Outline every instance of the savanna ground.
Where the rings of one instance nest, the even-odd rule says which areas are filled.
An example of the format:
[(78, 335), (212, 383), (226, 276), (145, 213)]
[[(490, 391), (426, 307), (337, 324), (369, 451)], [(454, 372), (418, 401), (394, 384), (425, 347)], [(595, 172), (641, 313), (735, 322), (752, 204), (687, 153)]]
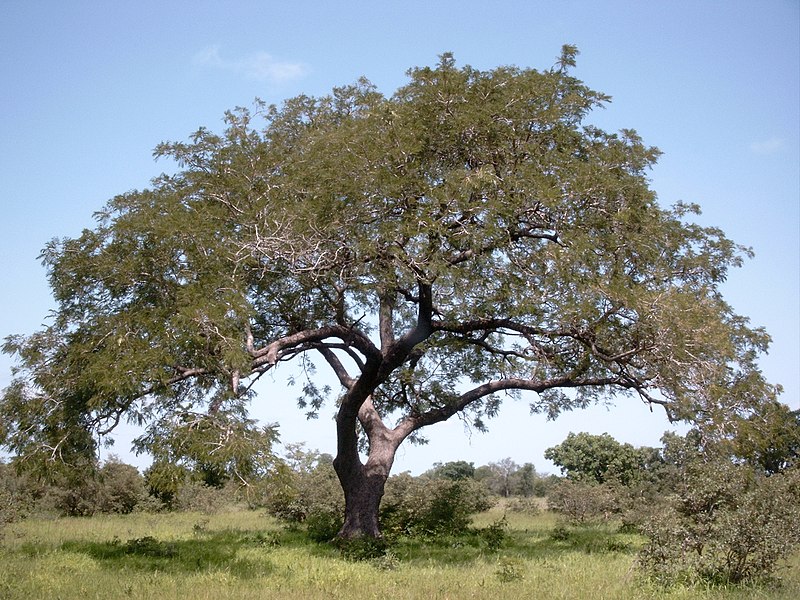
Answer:
[[(259, 511), (231, 511), (213, 515), (190, 513), (107, 515), (84, 518), (30, 519), (8, 525), (0, 542), (0, 598), (4, 600), (58, 599), (103, 600), (138, 598), (213, 600), (264, 598), (311, 599), (353, 598), (500, 599), (508, 598), (565, 599), (754, 599), (794, 599), (800, 597), (800, 555), (780, 571), (781, 583), (757, 587), (678, 587), (662, 589), (643, 581), (634, 569), (635, 553), (642, 540), (638, 535), (620, 533), (615, 525), (574, 528), (561, 526), (556, 516), (546, 512), (534, 516), (508, 512), (505, 541), (497, 550), (485, 534), (423, 541), (403, 538), (395, 540), (386, 556), (370, 560), (348, 560), (332, 545), (311, 543), (304, 533), (288, 530)], [(503, 517), (502, 506), (475, 517), (475, 526), (487, 527)]]

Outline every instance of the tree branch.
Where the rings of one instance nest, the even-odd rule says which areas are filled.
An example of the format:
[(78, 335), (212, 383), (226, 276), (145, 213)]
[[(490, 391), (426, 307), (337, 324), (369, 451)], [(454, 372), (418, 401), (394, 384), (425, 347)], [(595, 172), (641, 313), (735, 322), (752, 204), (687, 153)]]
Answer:
[(333, 370), (343, 387), (350, 389), (355, 382), (355, 378), (351, 377), (344, 366), (330, 347), (324, 345), (320, 345), (316, 348), (323, 356)]
[(337, 338), (361, 352), (368, 360), (372, 357), (377, 358), (381, 357), (381, 352), (366, 336), (352, 328), (339, 325), (332, 325), (326, 327), (301, 331), (279, 339), (256, 351), (252, 365), (253, 370), (266, 364), (274, 365), (279, 361), (283, 352), (305, 344), (321, 342), (329, 338)]
[(380, 304), (379, 309), (379, 331), (381, 343), (381, 352), (386, 353), (395, 340), (393, 327), (394, 305), (394, 292), (386, 292), (380, 296), (379, 300)]
[(600, 387), (611, 385), (618, 385), (625, 388), (633, 388), (637, 387), (630, 381), (620, 377), (610, 377), (577, 379), (570, 376), (539, 381), (517, 378), (508, 378), (491, 381), (476, 387), (460, 395), (456, 401), (448, 405), (431, 409), (420, 414), (408, 416), (395, 427), (395, 432), (404, 438), (420, 428), (444, 421), (467, 408), (471, 404), (487, 396), (502, 391), (513, 390), (532, 391), (538, 393), (555, 388)]

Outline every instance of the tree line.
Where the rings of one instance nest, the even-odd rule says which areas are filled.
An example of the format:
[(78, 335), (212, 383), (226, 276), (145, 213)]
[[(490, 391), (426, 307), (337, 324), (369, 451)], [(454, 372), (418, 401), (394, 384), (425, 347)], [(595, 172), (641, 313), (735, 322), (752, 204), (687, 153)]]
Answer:
[[(617, 522), (624, 530), (643, 534), (648, 540), (639, 553), (639, 566), (662, 584), (693, 579), (733, 582), (758, 580), (771, 574), (800, 543), (800, 413), (777, 403), (772, 409), (769, 438), (754, 436), (743, 423), (734, 436), (695, 427), (683, 436), (670, 432), (664, 434), (661, 448), (637, 447), (619, 442), (607, 434), (570, 433), (563, 442), (546, 450), (545, 456), (561, 469), (561, 476), (539, 474), (532, 463), (519, 465), (509, 458), (476, 467), (465, 460), (437, 463), (418, 477), (405, 472), (389, 477), (379, 516), (384, 537), (369, 548), (385, 550), (397, 536), (428, 537), (480, 535), (493, 544), (503, 544), (503, 520), (479, 531), (472, 528), (471, 517), (500, 503), (505, 511), (537, 514), (546, 508), (559, 514), (566, 525), (578, 527), (600, 522)], [(86, 516), (103, 512), (186, 510), (213, 513), (237, 503), (262, 510), (320, 543), (334, 541), (342, 525), (345, 500), (333, 466), (333, 456), (306, 449), (304, 444), (287, 444), (280, 456), (266, 450), (261, 466), (244, 479), (236, 462), (173, 464), (153, 463), (144, 473), (113, 458), (81, 472), (61, 471), (40, 478), (12, 464), (0, 464), (0, 520), (6, 522), (44, 512)], [(553, 535), (569, 535), (562, 526)]]

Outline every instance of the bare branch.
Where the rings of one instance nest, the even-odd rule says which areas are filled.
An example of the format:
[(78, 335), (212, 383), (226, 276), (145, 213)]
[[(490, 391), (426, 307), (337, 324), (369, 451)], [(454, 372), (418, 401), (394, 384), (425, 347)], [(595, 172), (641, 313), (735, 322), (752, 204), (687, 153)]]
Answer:
[(317, 350), (321, 353), (333, 370), (343, 387), (350, 389), (355, 382), (354, 378), (350, 376), (346, 369), (333, 351), (328, 346), (322, 345), (318, 345)]
[(404, 438), (416, 430), (426, 426), (444, 421), (467, 408), (471, 404), (485, 397), (498, 392), (510, 390), (532, 391), (538, 393), (555, 388), (600, 387), (615, 385), (626, 388), (634, 387), (630, 382), (617, 377), (575, 378), (570, 376), (545, 380), (533, 380), (517, 378), (509, 378), (490, 381), (474, 388), (460, 395), (456, 401), (448, 405), (434, 408), (420, 414), (408, 416), (399, 423), (395, 429), (396, 433)]

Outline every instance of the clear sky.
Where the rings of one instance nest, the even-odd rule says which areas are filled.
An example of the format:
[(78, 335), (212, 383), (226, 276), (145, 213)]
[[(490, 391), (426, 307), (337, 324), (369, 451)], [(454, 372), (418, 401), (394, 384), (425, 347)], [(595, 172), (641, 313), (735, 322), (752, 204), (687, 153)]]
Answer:
[[(0, 0), (0, 335), (35, 332), (52, 307), (44, 271), (36, 257), (52, 237), (74, 236), (93, 224), (92, 214), (116, 194), (144, 187), (168, 165), (153, 162), (152, 149), (162, 140), (182, 140), (202, 125), (220, 131), (225, 109), (250, 105), (255, 96), (274, 103), (298, 94), (320, 95), (365, 75), (387, 95), (404, 83), (407, 68), (435, 63), (439, 54), (452, 50), (458, 62), (484, 69), (507, 64), (545, 69), (553, 65), (563, 43), (577, 44), (581, 53), (575, 75), (614, 98), (611, 105), (591, 118), (606, 130), (633, 128), (665, 153), (651, 176), (663, 206), (682, 200), (703, 206), (702, 223), (718, 225), (735, 241), (753, 247), (757, 257), (731, 274), (724, 290), (731, 305), (773, 336), (772, 350), (761, 364), (769, 379), (785, 386), (784, 403), (800, 408), (800, 173), (800, 4), (797, 0), (628, 2), (596, 1), (349, 1), (139, 1), (135, 2)], [(526, 403), (507, 404), (486, 435), (467, 431), (458, 420), (430, 428), (430, 445), (400, 449), (394, 471), (420, 472), (436, 461), (467, 459), (478, 465), (508, 457), (552, 471), (542, 456), (544, 449), (562, 441), (569, 431), (609, 432), (620, 441), (655, 446), (669, 425), (663, 415), (629, 399), (611, 409), (599, 408), (565, 415), (554, 423), (527, 414)], [(335, 447), (330, 411), (308, 424), (293, 405), (297, 392), (277, 381), (262, 388), (252, 412), (264, 420), (280, 422), (284, 442), (306, 441), (309, 447), (332, 453)], [(147, 464), (127, 454), (130, 431), (122, 431), (114, 451), (127, 461)], [(10, 359), (0, 356), (0, 388), (10, 382)]]

